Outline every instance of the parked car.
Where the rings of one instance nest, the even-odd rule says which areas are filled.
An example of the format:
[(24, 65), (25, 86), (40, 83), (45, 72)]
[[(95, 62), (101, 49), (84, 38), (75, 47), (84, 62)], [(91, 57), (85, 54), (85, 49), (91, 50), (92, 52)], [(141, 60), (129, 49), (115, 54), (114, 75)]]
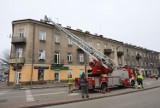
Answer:
[(149, 78), (156, 78), (156, 75), (158, 74), (151, 74), (150, 73)]

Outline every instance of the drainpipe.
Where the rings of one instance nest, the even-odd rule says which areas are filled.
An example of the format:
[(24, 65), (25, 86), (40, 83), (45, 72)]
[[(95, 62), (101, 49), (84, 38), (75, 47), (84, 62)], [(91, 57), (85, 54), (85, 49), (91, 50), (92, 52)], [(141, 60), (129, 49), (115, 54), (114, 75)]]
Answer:
[(35, 47), (34, 49), (35, 45), (34, 47), (35, 41), (35, 24), (34, 22), (33, 34), (33, 38), (32, 39), (33, 43), (32, 48), (32, 63), (31, 76), (31, 86), (33, 83), (33, 77), (32, 79), (33, 75), (33, 71), (34, 65), (33, 67), (34, 61), (34, 51)]

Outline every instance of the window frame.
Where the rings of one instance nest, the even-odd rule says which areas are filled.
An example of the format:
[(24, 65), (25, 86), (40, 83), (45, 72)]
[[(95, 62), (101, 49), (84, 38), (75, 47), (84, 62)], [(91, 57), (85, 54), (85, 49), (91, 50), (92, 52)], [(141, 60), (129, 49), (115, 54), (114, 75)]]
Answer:
[(97, 42), (97, 49), (100, 50), (101, 48), (100, 42)]
[(60, 45), (61, 37), (59, 34), (56, 34), (55, 39), (55, 43), (59, 43)]
[(60, 52), (54, 52), (54, 63), (56, 64), (60, 64)]
[(84, 62), (84, 54), (83, 53), (79, 53), (79, 62), (82, 63)]
[(68, 45), (73, 45), (73, 41), (69, 38), (68, 39)]
[(46, 41), (46, 32), (42, 31), (40, 31), (39, 34), (39, 40), (44, 41)]
[(25, 37), (25, 29), (24, 28), (20, 28), (19, 31), (19, 37)]
[[(41, 49), (39, 49), (38, 56), (38, 60), (45, 60), (45, 54), (46, 56), (45, 51), (46, 50)], [(41, 55), (40, 56), (40, 54), (41, 54)]]
[(16, 57), (18, 58), (22, 58), (23, 56), (23, 48), (17, 48), (16, 51)]
[(68, 52), (67, 55), (67, 60), (68, 62), (72, 62), (73, 60), (73, 54), (70, 52)]

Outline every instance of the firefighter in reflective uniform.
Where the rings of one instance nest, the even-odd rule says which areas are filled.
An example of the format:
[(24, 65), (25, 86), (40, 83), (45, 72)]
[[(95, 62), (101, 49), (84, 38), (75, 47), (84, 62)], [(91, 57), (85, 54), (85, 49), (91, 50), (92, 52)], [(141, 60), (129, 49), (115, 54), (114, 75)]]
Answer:
[(73, 81), (74, 81), (72, 77), (72, 75), (69, 75), (68, 81), (69, 93), (72, 93), (73, 91)]
[(82, 98), (84, 98), (86, 94), (86, 99), (87, 98), (89, 98), (88, 91), (88, 79), (86, 77), (85, 73), (83, 72), (80, 79), (80, 83), (82, 94)]
[(137, 77), (138, 89), (143, 88), (143, 75), (139, 72), (138, 71)]

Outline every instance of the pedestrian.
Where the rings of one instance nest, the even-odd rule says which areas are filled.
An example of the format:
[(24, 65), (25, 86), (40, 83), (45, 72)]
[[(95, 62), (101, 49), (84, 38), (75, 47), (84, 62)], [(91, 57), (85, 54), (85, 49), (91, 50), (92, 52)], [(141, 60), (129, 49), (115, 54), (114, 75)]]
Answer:
[(135, 78), (133, 74), (132, 73), (132, 77), (130, 82), (132, 83), (130, 84), (132, 88), (135, 88)]
[(80, 79), (81, 93), (82, 91), (82, 97), (83, 99), (86, 95), (86, 98), (89, 98), (88, 91), (88, 83), (85, 73), (83, 72)]
[(158, 74), (156, 74), (156, 80), (158, 80)]
[(69, 74), (68, 81), (69, 93), (72, 93), (73, 91), (73, 83), (74, 81), (71, 74), (70, 76)]
[(143, 88), (143, 75), (139, 72), (138, 71), (137, 77), (138, 89)]

